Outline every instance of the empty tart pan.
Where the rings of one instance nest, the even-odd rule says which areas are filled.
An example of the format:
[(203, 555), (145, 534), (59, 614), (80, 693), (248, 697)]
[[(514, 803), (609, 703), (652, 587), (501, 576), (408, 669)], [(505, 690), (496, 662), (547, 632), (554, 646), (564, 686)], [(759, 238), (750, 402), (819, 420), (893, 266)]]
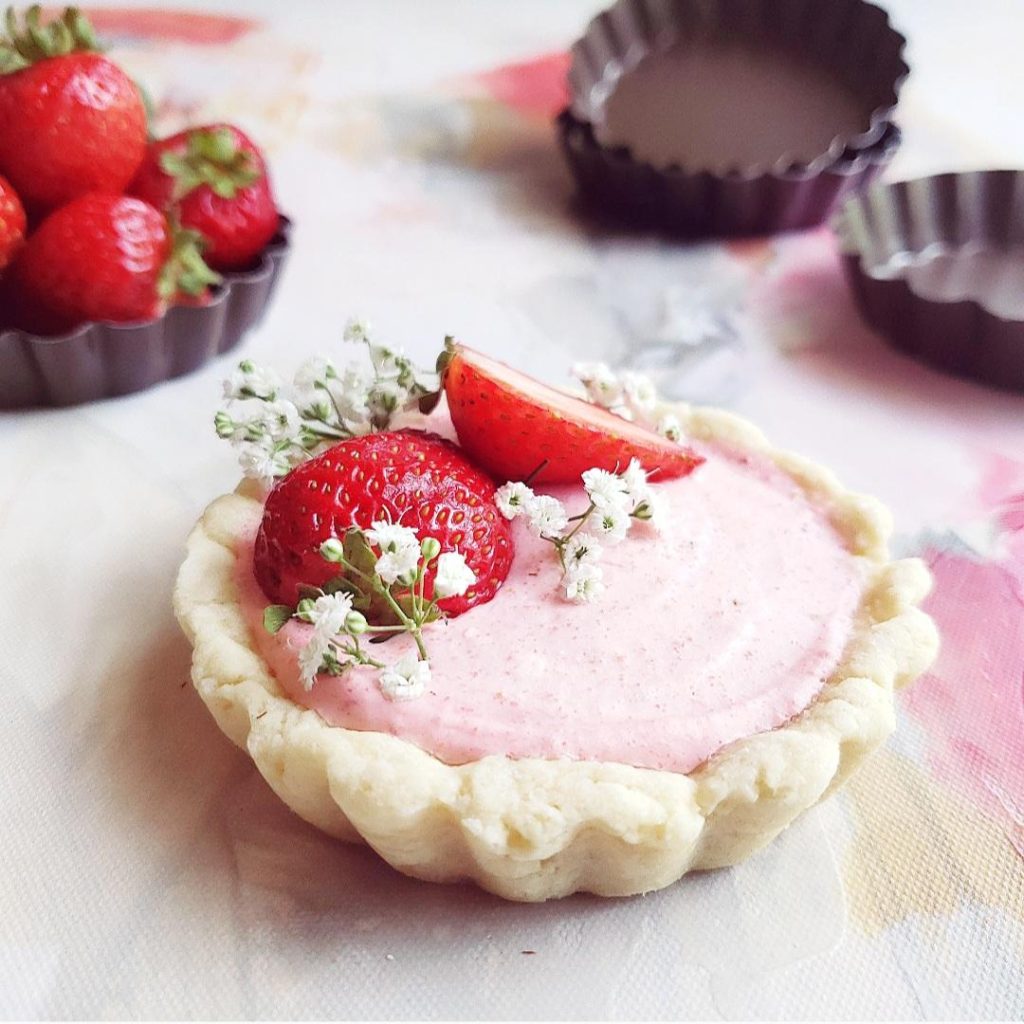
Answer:
[(814, 170), (800, 167), (754, 175), (718, 175), (707, 172), (689, 172), (679, 168), (660, 169), (635, 159), (625, 147), (612, 149), (599, 145), (589, 124), (578, 121), (568, 109), (559, 116), (556, 124), (560, 146), (576, 181), (579, 196), (588, 213), (611, 222), (656, 229), (686, 237), (753, 235), (810, 228), (823, 223), (842, 200), (870, 185), (889, 164), (901, 142), (901, 133), (893, 123), (886, 123), (878, 140), (867, 148), (847, 150), (827, 166)]
[(859, 309), (868, 324), (901, 351), (942, 370), (1001, 388), (1024, 391), (1024, 172), (1012, 169), (945, 174), (875, 187), (848, 201), (836, 215), (832, 225), (840, 241), (845, 271)]
[[(770, 189), (715, 189), (714, 181), (755, 181), (760, 187), (773, 177), (791, 182), (798, 176), (813, 190), (813, 179), (860, 151), (873, 151), (888, 130), (908, 68), (902, 57), (906, 39), (892, 27), (885, 12), (864, 0), (622, 0), (595, 18), (573, 48), (569, 75), (570, 113), (577, 123), (591, 127), (594, 145), (645, 168), (646, 182), (672, 194), (675, 226), (707, 233), (768, 232), (794, 225), (750, 204), (770, 197)], [(702, 207), (710, 196), (716, 204), (710, 211)], [(806, 215), (797, 226), (814, 222)]]

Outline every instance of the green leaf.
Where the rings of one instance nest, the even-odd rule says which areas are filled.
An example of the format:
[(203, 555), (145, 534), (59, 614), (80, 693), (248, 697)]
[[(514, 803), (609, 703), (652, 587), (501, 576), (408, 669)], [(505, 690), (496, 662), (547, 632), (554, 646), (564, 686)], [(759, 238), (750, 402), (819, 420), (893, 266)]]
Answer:
[(438, 404), (444, 391), (445, 378), (447, 370), (456, 350), (456, 343), (454, 337), (446, 334), (444, 341), (444, 345), (436, 360), (435, 366), (438, 377), (438, 387), (436, 391), (428, 391), (419, 398), (417, 404), (419, 411), (424, 414), (428, 414), (434, 410)]
[[(365, 615), (368, 621), (375, 625), (391, 625), (399, 622), (394, 610), (383, 595), (375, 590), (362, 578), (355, 575), (353, 581), (361, 590), (361, 600), (355, 601), (353, 606)], [(352, 528), (344, 535), (343, 542), (346, 561), (366, 576), (372, 578), (376, 576), (376, 554), (359, 528)]]
[(345, 560), (357, 570), (372, 578), (376, 573), (376, 555), (366, 539), (365, 535), (361, 529), (353, 527), (346, 532), (343, 541), (344, 554)]
[(183, 228), (171, 217), (169, 222), (172, 238), (172, 251), (161, 270), (158, 280), (158, 295), (165, 301), (173, 301), (181, 295), (200, 296), (210, 287), (219, 284), (223, 278), (206, 264), (202, 257), (205, 240), (199, 232)]
[(262, 172), (252, 154), (241, 149), (232, 133), (224, 128), (210, 130), (194, 130), (189, 134), (185, 152), (164, 151), (160, 157), (160, 168), (175, 180), (173, 199), (178, 202), (202, 185), (208, 185), (217, 196), (227, 199), (233, 199), (238, 191), (260, 180)]
[(357, 589), (354, 581), (348, 579), (342, 575), (338, 575), (326, 583), (322, 589), (324, 594), (332, 595), (341, 592), (353, 593)]
[(290, 606), (281, 604), (275, 604), (266, 607), (264, 611), (263, 622), (265, 630), (272, 635), (277, 634), (290, 619), (293, 613), (293, 609)]
[(38, 61), (75, 52), (93, 52), (101, 50), (90, 23), (77, 8), (69, 7), (59, 16), (44, 24), (42, 20), (42, 8), (37, 4), (28, 8), (20, 22), (13, 6), (6, 10), (4, 25), (7, 36), (0, 41), (0, 74), (11, 73)]

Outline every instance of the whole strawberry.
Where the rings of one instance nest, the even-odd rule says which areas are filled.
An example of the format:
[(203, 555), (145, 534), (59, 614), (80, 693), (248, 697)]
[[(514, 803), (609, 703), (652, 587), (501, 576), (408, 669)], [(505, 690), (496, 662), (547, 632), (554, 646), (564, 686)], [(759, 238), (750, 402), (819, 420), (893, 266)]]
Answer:
[(195, 235), (172, 226), (163, 213), (138, 198), (92, 192), (49, 214), (29, 239), (11, 270), (21, 326), (49, 334), (85, 321), (133, 322), (159, 317), (170, 301), (201, 298), (217, 279), (203, 262)]
[(0, 176), (0, 271), (7, 266), (24, 241), (26, 226), (26, 219), (24, 210), (17, 194), (4, 178)]
[[(509, 573), (513, 555), (510, 525), (494, 504), (495, 485), (490, 478), (470, 464), (454, 445), (434, 435), (412, 430), (363, 435), (345, 440), (293, 470), (275, 486), (268, 497), (255, 545), (254, 571), (261, 588), (272, 602), (295, 605), (302, 585), (321, 587), (335, 575), (338, 567), (323, 560), (319, 546), (331, 537), (342, 537), (352, 525), (367, 530), (374, 520), (387, 519), (414, 529), (420, 537), (434, 536), (443, 550), (460, 551), (477, 580), (465, 594), (440, 601), (438, 606), (450, 616), (491, 600)], [(434, 571), (426, 575), (426, 597), (432, 597)]]
[(206, 240), (205, 257), (211, 267), (221, 270), (241, 269), (252, 265), (278, 228), (279, 218), (265, 163), (259, 150), (243, 132), (230, 125), (218, 124), (193, 128), (151, 144), (129, 191), (163, 210), (174, 209), (182, 225), (200, 232)]
[(24, 32), (19, 32), (15, 17), (8, 15), (8, 35), (0, 41), (0, 171), (10, 180), (27, 208), (39, 214), (91, 191), (121, 192), (131, 180), (144, 156), (147, 135), (145, 107), (137, 87), (119, 67), (97, 52), (97, 43), (87, 20), (72, 7), (59, 19), (43, 27), (37, 5), (27, 12)]

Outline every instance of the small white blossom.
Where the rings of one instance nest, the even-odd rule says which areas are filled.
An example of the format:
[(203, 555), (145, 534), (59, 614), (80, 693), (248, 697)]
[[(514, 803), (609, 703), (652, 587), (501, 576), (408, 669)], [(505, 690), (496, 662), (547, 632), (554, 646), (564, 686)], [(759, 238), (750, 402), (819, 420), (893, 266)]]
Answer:
[(646, 472), (637, 458), (632, 458), (624, 471), (619, 475), (628, 498), (634, 506), (650, 496), (651, 491)]
[(219, 434), (236, 447), (245, 442), (251, 441), (262, 436), (265, 430), (264, 421), (265, 402), (255, 399), (228, 400), (215, 420)]
[(621, 404), (623, 399), (623, 391), (619, 380), (605, 363), (575, 363), (571, 372), (583, 385), (590, 401), (606, 408), (612, 408)]
[(599, 566), (588, 563), (575, 566), (571, 566), (567, 569), (563, 578), (563, 583), (565, 587), (565, 595), (568, 600), (579, 603), (590, 603), (598, 599), (603, 592), (604, 586), (602, 578), (603, 574)]
[(628, 494), (623, 480), (615, 474), (598, 468), (593, 468), (582, 473), (582, 477), (585, 489), (591, 501), (598, 510), (621, 509), (625, 507), (628, 501)]
[(376, 571), (383, 581), (390, 585), (401, 579), (406, 579), (415, 574), (420, 558), (420, 544), (415, 532), (407, 527), (383, 521), (375, 521), (365, 533), (367, 541), (379, 548), (380, 554), (376, 562)]
[(651, 412), (657, 403), (657, 390), (652, 380), (645, 375), (628, 371), (621, 374), (621, 383), (626, 405), (634, 414), (645, 414)]
[(294, 403), (285, 399), (278, 399), (264, 404), (264, 411), (263, 422), (267, 435), (275, 441), (295, 440), (301, 429), (301, 420), (299, 412)]
[(609, 544), (617, 544), (625, 538), (631, 524), (630, 514), (623, 507), (610, 507), (603, 509), (596, 509), (587, 523), (588, 529), (592, 529), (599, 538)]
[(444, 552), (438, 559), (433, 589), (435, 598), (442, 599), (454, 596), (462, 596), (476, 581), (476, 574), (467, 566), (463, 554), (456, 552)]
[(417, 660), (415, 653), (405, 655), (392, 665), (382, 670), (378, 682), (380, 689), (389, 700), (400, 701), (418, 698), (424, 693), (431, 680), (429, 662)]
[(602, 547), (595, 537), (587, 533), (579, 533), (568, 540), (563, 550), (563, 556), (566, 568), (597, 563), (602, 553)]
[(250, 398), (273, 400), (283, 384), (274, 371), (246, 360), (241, 362), (230, 378), (224, 381), (223, 390), (225, 399)]
[(367, 402), (368, 412), (371, 418), (386, 423), (390, 416), (405, 404), (408, 397), (408, 390), (395, 380), (379, 379), (370, 388), (367, 395)]
[(319, 384), (325, 384), (328, 380), (337, 377), (337, 370), (329, 358), (322, 356), (316, 356), (308, 359), (300, 365), (294, 376), (293, 382), (296, 389), (302, 391), (314, 388)]
[(239, 463), (245, 476), (258, 480), (267, 485), (272, 484), (277, 477), (285, 475), (292, 467), (286, 452), (276, 450), (258, 442), (247, 442), (239, 446)]
[(405, 358), (401, 350), (393, 350), (387, 346), (370, 344), (369, 349), (369, 355), (377, 377), (382, 380), (390, 380), (399, 381), (404, 371), (410, 367), (409, 360)]
[(344, 630), (346, 617), (352, 609), (352, 597), (345, 592), (318, 596), (306, 615), (317, 633), (326, 639), (330, 639)]
[(393, 551), (384, 552), (377, 560), (375, 567), (377, 573), (386, 584), (390, 585), (399, 580), (408, 581), (415, 575), (419, 559), (418, 545), (414, 550), (403, 548)]
[(674, 442), (680, 442), (683, 437), (683, 432), (681, 423), (676, 415), (669, 413), (662, 416), (658, 421), (656, 425), (656, 429), (659, 434)]
[(369, 418), (369, 383), (366, 378), (357, 368), (349, 366), (339, 378), (327, 385), (341, 415), (346, 421), (360, 422)]
[(541, 495), (534, 498), (527, 510), (528, 523), (531, 531), (537, 536), (551, 538), (562, 534), (568, 525), (568, 516), (562, 503), (553, 497), (546, 495)]
[(346, 323), (343, 334), (343, 339), (347, 342), (363, 342), (368, 341), (372, 330), (372, 325), (365, 319), (358, 317), (351, 317)]
[(309, 640), (300, 650), (298, 656), (300, 679), (305, 690), (310, 691), (322, 666), (325, 655), (330, 646), (330, 639), (315, 629), (310, 635)]
[(507, 519), (511, 520), (523, 514), (527, 514), (535, 498), (534, 491), (523, 482), (517, 481), (507, 483), (498, 488), (495, 494), (495, 501), (499, 510)]
[(658, 495), (652, 491), (634, 507), (633, 514), (637, 520), (643, 521), (660, 530), (665, 527), (664, 508), (662, 502)]

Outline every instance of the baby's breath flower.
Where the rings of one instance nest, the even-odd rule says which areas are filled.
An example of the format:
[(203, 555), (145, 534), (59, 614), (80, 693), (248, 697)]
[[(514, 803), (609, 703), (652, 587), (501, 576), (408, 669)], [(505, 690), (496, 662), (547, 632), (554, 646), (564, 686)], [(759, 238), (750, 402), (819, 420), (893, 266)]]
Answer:
[(532, 532), (539, 537), (553, 538), (559, 536), (568, 526), (568, 516), (562, 503), (552, 496), (542, 495), (535, 497), (529, 505), (526, 512), (529, 527)]
[(359, 317), (351, 317), (347, 322), (344, 328), (343, 339), (347, 342), (367, 342), (370, 337), (372, 326), (367, 320)]
[(319, 634), (329, 639), (344, 631), (347, 617), (352, 608), (352, 598), (348, 593), (323, 594), (315, 599), (306, 614), (307, 619)]
[(583, 385), (590, 401), (606, 408), (612, 408), (621, 404), (623, 399), (623, 389), (617, 377), (606, 364), (598, 362), (590, 363), (574, 363), (571, 372)]
[(298, 656), (300, 679), (305, 690), (310, 691), (324, 662), (325, 657), (330, 647), (330, 638), (314, 630), (306, 644), (300, 650)]
[(585, 490), (594, 506), (599, 510), (619, 509), (624, 508), (628, 501), (628, 496), (623, 479), (615, 474), (599, 468), (593, 468), (585, 471), (582, 475)]
[(652, 380), (645, 375), (639, 373), (627, 371), (621, 375), (621, 382), (625, 400), (624, 404), (635, 414), (646, 414), (651, 412), (657, 403), (657, 390)]
[(656, 429), (659, 434), (674, 442), (680, 442), (683, 437), (683, 433), (682, 426), (678, 417), (673, 414), (669, 413), (662, 416), (658, 421), (656, 425)]
[(422, 695), (431, 680), (429, 662), (417, 659), (412, 653), (405, 655), (392, 665), (381, 671), (378, 683), (384, 696), (393, 701), (402, 701), (416, 698)]
[(258, 440), (264, 435), (264, 413), (265, 403), (259, 400), (243, 399), (232, 399), (227, 402), (225, 407), (215, 414), (215, 427), (219, 436), (228, 440), (236, 447), (244, 442)]
[(580, 533), (568, 539), (562, 552), (564, 561), (567, 568), (571, 566), (581, 566), (587, 564), (596, 564), (602, 553), (602, 548), (596, 538), (586, 533)]
[(314, 356), (302, 363), (296, 372), (294, 378), (294, 386), (301, 391), (314, 388), (318, 385), (322, 385), (338, 376), (336, 368), (330, 359), (324, 356)]
[(641, 422), (650, 427), (653, 413), (657, 405), (657, 391), (653, 381), (646, 375), (631, 371), (625, 371), (617, 375), (604, 363), (584, 363), (573, 366), (573, 372), (581, 381), (586, 389), (588, 400), (607, 409), (624, 419)]
[(377, 377), (383, 380), (392, 380), (399, 382), (404, 370), (410, 365), (401, 350), (393, 350), (387, 346), (376, 344), (369, 344), (369, 355)]
[(495, 501), (499, 510), (507, 519), (511, 520), (523, 514), (527, 514), (535, 498), (534, 491), (523, 482), (517, 481), (507, 483), (498, 488), (495, 494)]
[(411, 528), (383, 521), (375, 521), (365, 533), (368, 542), (378, 547), (380, 554), (376, 562), (376, 572), (388, 586), (399, 580), (404, 580), (415, 574), (420, 558), (420, 544), (416, 534)]
[(590, 603), (598, 599), (603, 592), (604, 588), (602, 571), (599, 566), (589, 563), (584, 563), (568, 567), (563, 578), (566, 599), (579, 603)]
[(292, 402), (286, 399), (279, 399), (265, 403), (262, 421), (267, 435), (275, 441), (296, 441), (301, 428), (301, 419), (297, 408)]
[(283, 383), (274, 371), (261, 367), (249, 360), (243, 360), (228, 380), (224, 381), (224, 395), (225, 399), (254, 398), (268, 400), (273, 400)]
[(587, 524), (602, 541), (611, 544), (617, 544), (625, 538), (631, 524), (630, 516), (624, 507), (610, 507), (603, 509), (596, 509)]
[(346, 424), (357, 424), (369, 419), (368, 396), (370, 384), (365, 375), (355, 367), (349, 366), (340, 374), (328, 379), (321, 385), (322, 393), (333, 406), (337, 413)]
[(433, 589), (435, 597), (439, 599), (455, 596), (462, 596), (476, 581), (476, 574), (467, 566), (463, 554), (456, 552), (444, 552), (438, 559)]
[(663, 518), (661, 500), (652, 492), (642, 500), (633, 508), (632, 517), (641, 521), (648, 522), (657, 527), (661, 527)]
[(239, 462), (245, 476), (258, 480), (268, 486), (291, 469), (291, 463), (285, 452), (260, 442), (248, 442), (239, 445)]

